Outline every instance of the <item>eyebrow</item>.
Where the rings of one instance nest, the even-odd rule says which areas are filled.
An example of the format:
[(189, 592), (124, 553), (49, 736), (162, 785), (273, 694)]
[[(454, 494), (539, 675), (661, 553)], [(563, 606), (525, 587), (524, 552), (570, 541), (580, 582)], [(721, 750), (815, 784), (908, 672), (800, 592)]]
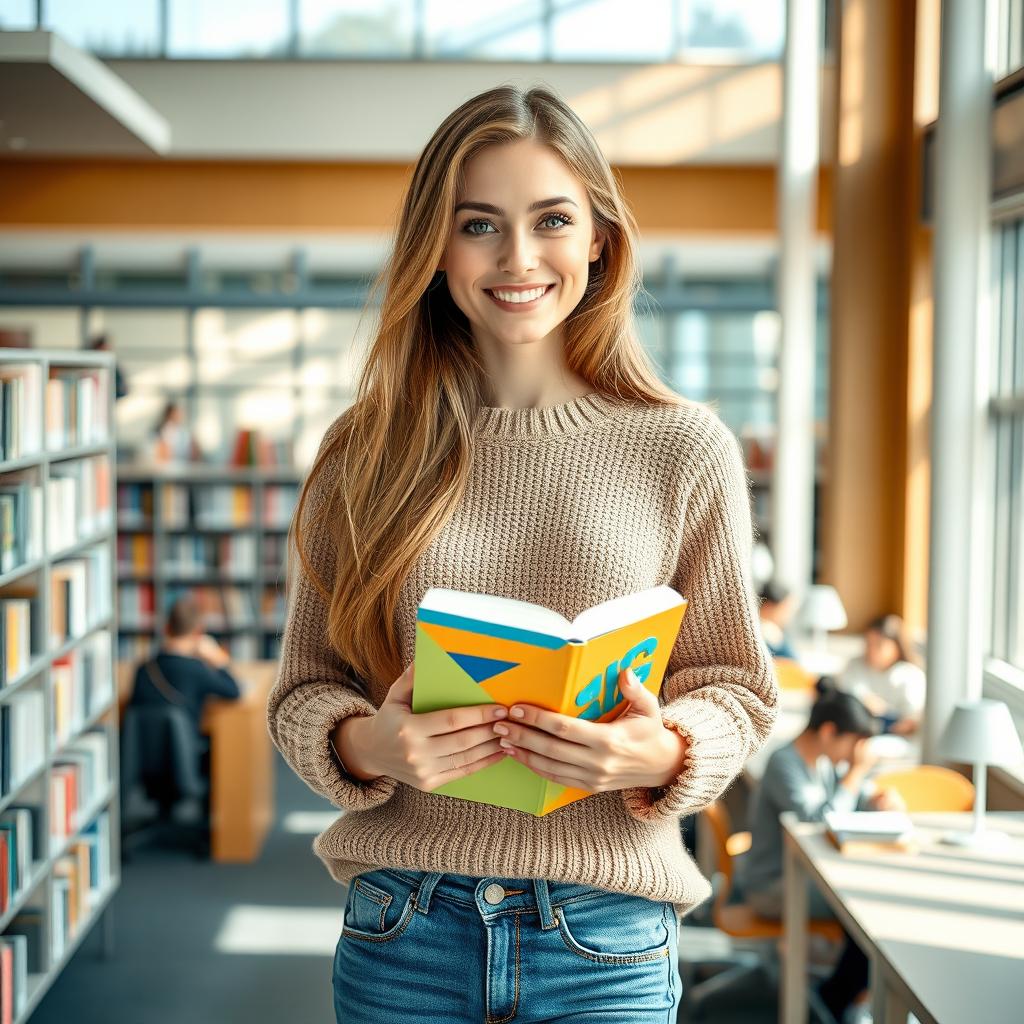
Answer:
[[(465, 201), (456, 205), (454, 212), (458, 214), (459, 210), (469, 209), (492, 214), (496, 216), (504, 216), (506, 212), (494, 205), (476, 201)], [(531, 212), (564, 203), (569, 203), (578, 208), (578, 204), (569, 197), (565, 196), (559, 196), (534, 202), (528, 207), (527, 212)]]

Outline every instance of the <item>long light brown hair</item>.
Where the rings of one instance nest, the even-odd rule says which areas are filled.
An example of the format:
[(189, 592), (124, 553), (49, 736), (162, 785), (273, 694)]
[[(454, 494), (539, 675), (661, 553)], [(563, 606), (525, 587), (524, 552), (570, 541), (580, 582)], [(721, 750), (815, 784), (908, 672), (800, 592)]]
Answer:
[[(679, 404), (684, 400), (661, 382), (639, 341), (633, 318), (634, 302), (643, 292), (636, 248), (637, 226), (621, 195), (617, 179), (588, 128), (563, 100), (545, 88), (521, 89), (508, 85), (485, 91), (462, 104), (442, 122), (419, 157), (402, 206), (391, 254), (370, 289), (367, 306), (383, 291), (379, 319), (363, 365), (355, 399), (327, 433), (302, 488), (289, 533), (304, 568), (328, 606), (328, 642), (358, 675), (391, 683), (404, 669), (392, 622), (401, 587), (418, 557), (457, 508), (468, 477), (476, 412), (485, 401), (485, 367), (475, 347), (468, 319), (455, 304), (437, 266), (442, 261), (463, 184), (465, 163), (486, 146), (531, 138), (554, 149), (587, 189), (595, 226), (606, 235), (601, 257), (590, 265), (585, 295), (563, 324), (566, 364), (609, 400), (652, 405)], [(336, 557), (331, 579), (321, 579), (308, 560), (301, 534), (314, 526), (329, 529)], [(320, 486), (319, 517), (299, 526), (310, 489), (326, 464), (334, 477)]]

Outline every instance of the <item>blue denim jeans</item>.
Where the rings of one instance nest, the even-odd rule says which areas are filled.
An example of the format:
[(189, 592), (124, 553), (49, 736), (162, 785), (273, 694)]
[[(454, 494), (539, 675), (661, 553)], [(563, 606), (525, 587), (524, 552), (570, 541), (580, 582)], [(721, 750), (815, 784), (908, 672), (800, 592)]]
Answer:
[(602, 1021), (634, 1024), (675, 1021), (683, 989), (678, 964), (678, 922), (673, 904), (574, 883), (492, 876), (484, 877), (389, 868), (360, 873), (348, 885), (344, 922), (333, 962), (334, 1007), (338, 1024), (471, 1022), (477, 1024)]

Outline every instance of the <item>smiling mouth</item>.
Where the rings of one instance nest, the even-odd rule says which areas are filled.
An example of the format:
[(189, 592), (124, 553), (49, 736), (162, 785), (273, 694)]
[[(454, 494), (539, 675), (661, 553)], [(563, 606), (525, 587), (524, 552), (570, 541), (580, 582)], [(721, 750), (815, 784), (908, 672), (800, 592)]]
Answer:
[[(533, 308), (546, 297), (549, 292), (555, 287), (554, 283), (544, 286), (538, 285), (536, 289), (510, 290), (506, 291), (502, 289), (484, 289), (495, 304), (507, 311), (526, 311)], [(501, 292), (507, 296), (516, 296), (515, 298), (507, 299), (500, 298), (497, 292)], [(525, 300), (518, 297), (520, 295), (532, 295), (533, 297)], [(537, 294), (543, 286), (543, 291)]]

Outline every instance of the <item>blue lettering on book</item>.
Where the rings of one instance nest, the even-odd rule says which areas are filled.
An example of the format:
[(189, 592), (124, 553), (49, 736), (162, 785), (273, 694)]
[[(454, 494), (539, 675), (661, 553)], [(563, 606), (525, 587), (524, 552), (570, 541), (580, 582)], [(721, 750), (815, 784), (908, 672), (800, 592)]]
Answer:
[[(589, 720), (599, 720), (620, 702), (619, 673), (631, 668), (642, 685), (649, 676), (651, 668), (651, 659), (657, 646), (657, 637), (651, 636), (637, 644), (628, 651), (619, 659), (611, 663), (580, 690), (575, 699), (575, 706), (584, 708), (577, 717)], [(634, 660), (641, 657), (648, 659), (639, 664), (634, 664)]]

